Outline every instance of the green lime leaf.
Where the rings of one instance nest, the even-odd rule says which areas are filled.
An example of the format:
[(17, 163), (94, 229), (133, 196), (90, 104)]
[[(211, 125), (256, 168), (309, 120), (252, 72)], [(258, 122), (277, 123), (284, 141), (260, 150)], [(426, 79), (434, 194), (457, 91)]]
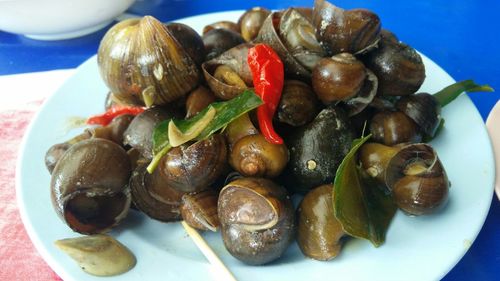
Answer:
[(488, 85), (480, 85), (476, 84), (473, 80), (466, 80), (457, 82), (446, 87), (433, 95), (437, 100), (439, 104), (443, 107), (451, 102), (457, 98), (461, 93), (466, 92), (492, 92), (495, 90)]
[[(207, 138), (218, 131), (224, 128), (230, 123), (242, 115), (259, 106), (264, 102), (252, 91), (246, 89), (243, 93), (232, 99), (227, 101), (212, 103), (205, 109), (196, 115), (188, 119), (180, 120), (166, 120), (158, 124), (153, 131), (153, 159), (147, 169), (151, 174), (158, 164), (160, 159), (172, 148), (172, 144), (169, 138), (169, 125), (175, 126), (176, 136), (175, 144), (184, 143), (193, 140), (202, 140)], [(208, 114), (214, 112), (215, 109), (215, 114)]]
[(217, 113), (211, 122), (205, 128), (196, 138), (196, 140), (202, 140), (212, 135), (212, 134), (225, 127), (230, 123), (242, 115), (260, 106), (264, 102), (251, 90), (245, 90), (243, 93), (228, 101), (212, 103), (211, 105), (216, 109)]
[(357, 159), (356, 155), (358, 150), (372, 135), (367, 136), (353, 141), (352, 147), (341, 163), (336, 173), (333, 189), (333, 198), (334, 214), (341, 224), (345, 232), (352, 236), (369, 240), (377, 247), (384, 243), (386, 234), (391, 221), (397, 209), (390, 195), (385, 193), (383, 189), (373, 182), (369, 182), (368, 177), (363, 177), (360, 169), (357, 165)]
[(168, 120), (163, 121), (157, 125), (153, 131), (152, 141), (153, 143), (153, 155), (157, 154), (166, 147), (170, 146), (167, 132), (168, 130), (168, 125), (171, 120), (172, 119), (168, 119)]

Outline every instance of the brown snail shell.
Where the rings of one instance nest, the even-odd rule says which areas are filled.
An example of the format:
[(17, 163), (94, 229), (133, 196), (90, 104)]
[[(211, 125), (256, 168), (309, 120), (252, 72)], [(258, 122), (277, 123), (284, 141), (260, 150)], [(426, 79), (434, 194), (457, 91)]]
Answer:
[(286, 80), (283, 87), (282, 94), (277, 110), (277, 117), (280, 122), (293, 126), (301, 126), (311, 122), (320, 110), (319, 101), (316, 96), (311, 87), (307, 84), (298, 80)]
[(218, 203), (218, 211), (223, 241), (228, 251), (236, 258), (248, 264), (256, 265), (268, 263), (280, 257), (293, 240), (295, 233), (294, 212), (291, 200), (288, 196), (285, 189), (269, 180), (261, 178), (240, 178), (226, 185), (220, 192)]
[(429, 214), (435, 212), (444, 206), (448, 200), (449, 188), (449, 183), (446, 172), (434, 149), (429, 145), (422, 143), (411, 144), (402, 148), (398, 153), (394, 155), (388, 165), (386, 173), (386, 182), (387, 186), (392, 192), (395, 201), (399, 208), (409, 215), (420, 215)]
[(362, 145), (358, 153), (359, 160), (362, 168), (367, 175), (371, 177), (376, 179), (380, 184), (385, 184), (385, 174), (390, 161), (392, 158), (401, 148), (400, 146), (388, 146), (383, 144), (370, 142)]
[(328, 104), (339, 101), (346, 100), (356, 95), (361, 89), (367, 75), (365, 67), (362, 62), (356, 59), (352, 54), (346, 53), (341, 53), (329, 58), (324, 58), (317, 64), (312, 73), (312, 85), (316, 94), (324, 104)]
[(74, 144), (80, 141), (92, 138), (100, 138), (112, 141), (121, 146), (123, 145), (123, 133), (128, 127), (134, 117), (131, 115), (123, 115), (115, 117), (107, 126), (92, 127), (87, 129), (82, 133), (65, 142), (56, 144), (50, 147), (45, 156), (45, 164), (50, 174), (59, 160), (68, 149)]
[(180, 208), (182, 200), (182, 197), (185, 193), (176, 190), (170, 187), (168, 183), (159, 175), (158, 168), (151, 174), (147, 172), (146, 168), (149, 163), (142, 163), (133, 172), (129, 183), (134, 204), (137, 209), (154, 219), (165, 222), (177, 221), (181, 219), (181, 215)]
[(334, 258), (340, 253), (341, 247), (340, 238), (345, 235), (341, 224), (334, 215), (332, 195), (333, 185), (322, 185), (308, 192), (301, 202), (297, 211), (298, 215), (297, 230), (298, 228), (297, 241), (300, 249), (305, 256), (318, 260), (329, 260)]
[(158, 169), (163, 177), (172, 188), (184, 192), (197, 192), (208, 188), (225, 170), (227, 166), (227, 145), (224, 136), (219, 134), (215, 134), (205, 140), (199, 141), (190, 145), (186, 144), (173, 148), (161, 159)]
[(209, 230), (215, 232), (220, 224), (217, 211), (218, 194), (213, 190), (209, 189), (196, 193), (186, 194), (182, 196), (181, 214), (184, 221), (194, 228), (201, 230)]
[(264, 21), (268, 16), (272, 12), (267, 9), (260, 7), (254, 7), (244, 12), (241, 16), (238, 21), (238, 25), (240, 28), (240, 32), (242, 36), (247, 42), (252, 41), (256, 37), (260, 30), (262, 26)]
[(128, 19), (113, 26), (105, 35), (100, 44), (97, 57), (100, 74), (109, 89), (123, 100), (128, 100), (135, 104), (140, 101), (147, 106), (167, 104), (184, 96), (198, 85), (200, 78), (200, 74), (197, 66), (185, 49), (166, 27), (162, 23), (150, 16), (146, 16), (141, 19)]
[(171, 33), (173, 37), (177, 40), (179, 44), (195, 63), (198, 67), (206, 60), (205, 59), (206, 52), (202, 38), (194, 29), (189, 26), (185, 24), (172, 22), (164, 25)]
[(310, 70), (303, 66), (288, 50), (286, 46), (283, 42), (279, 34), (279, 23), (281, 19), (282, 14), (279, 12), (272, 12), (265, 20), (261, 29), (258, 35), (253, 42), (258, 43), (264, 43), (270, 45), (273, 49), (279, 56), (283, 63), (286, 76), (291, 78), (300, 80), (309, 81), (311, 77), (311, 73)]
[(364, 52), (376, 45), (379, 38), (379, 34), (381, 26), (379, 17), (371, 11), (364, 9), (345, 10), (335, 6), (327, 1), (321, 0), (315, 0), (312, 20), (315, 27), (317, 36), (323, 47), (329, 55), (332, 55), (344, 52), (355, 54)]
[(207, 53), (206, 60), (210, 60), (217, 57), (226, 51), (232, 48), (245, 42), (245, 41), (240, 34), (234, 31), (226, 29), (221, 28), (215, 29), (209, 31), (203, 35), (203, 41)]
[(51, 173), (58, 162), (67, 150), (73, 145), (83, 140), (90, 139), (92, 135), (90, 131), (84, 131), (83, 133), (76, 136), (65, 142), (56, 144), (51, 146), (47, 151), (45, 155), (45, 163), (47, 170)]
[(215, 95), (208, 89), (203, 86), (199, 86), (199, 87), (190, 93), (187, 98), (185, 104), (186, 110), (186, 114), (185, 118), (189, 118), (194, 116), (210, 105), (212, 103), (216, 101)]
[(310, 71), (313, 69), (320, 59), (326, 55), (322, 47), (316, 38), (315, 29), (309, 20), (304, 16), (296, 8), (289, 8), (283, 12), (280, 18), (279, 29), (279, 35), (288, 51), (296, 60)]
[[(245, 43), (230, 49), (219, 56), (202, 64), (202, 68), (207, 84), (215, 95), (219, 98), (225, 100), (229, 100), (242, 93), (246, 89), (253, 86), (253, 78), (247, 62), (248, 51), (253, 45), (249, 43)], [(229, 78), (236, 76), (238, 83), (232, 83), (229, 81), (225, 81), (216, 75), (216, 71), (222, 66), (226, 67), (225, 73), (228, 73)]]
[(104, 139), (95, 138), (81, 141), (70, 147), (57, 163), (53, 171), (51, 179), (51, 195), (53, 206), (58, 214), (74, 231), (85, 234), (93, 234), (105, 232), (120, 222), (128, 212), (131, 200), (130, 192), (127, 186), (131, 171), (129, 158), (125, 150), (115, 143)]
[(133, 119), (124, 134), (124, 144), (132, 147), (140, 151), (141, 154), (147, 159), (152, 159), (153, 157), (152, 151), (153, 147), (152, 142), (152, 135), (155, 127), (161, 122), (171, 118), (177, 113), (158, 107), (150, 108), (139, 114)]
[(421, 142), (422, 136), (417, 124), (413, 120), (403, 113), (399, 111), (383, 111), (375, 114), (373, 117), (370, 124), (370, 131), (374, 140), (380, 143), (391, 146), (396, 144), (405, 143), (410, 143)]
[(423, 132), (425, 134), (428, 136), (434, 136), (435, 133), (439, 126), (441, 118), (441, 107), (439, 103), (433, 95), (426, 93), (417, 93), (417, 94), (405, 96), (398, 100), (396, 104), (396, 108), (400, 110), (415, 122)]
[(365, 64), (377, 77), (379, 82), (378, 91), (378, 95), (395, 96), (401, 96), (410, 95), (416, 92), (425, 80), (425, 68), (421, 56), (410, 46), (398, 41), (394, 41), (394, 38), (384, 36), (378, 44), (378, 48), (371, 51), (365, 56), (362, 59)]
[(210, 31), (214, 29), (225, 29), (233, 31), (237, 33), (240, 33), (240, 29), (237, 23), (235, 23), (231, 21), (226, 21), (222, 20), (224, 21), (219, 21), (205, 26), (203, 29), (202, 35), (204, 35)]
[(362, 87), (358, 93), (353, 97), (343, 102), (343, 106), (347, 109), (349, 118), (361, 112), (367, 107), (371, 105), (376, 96), (378, 87), (378, 79), (372, 71), (366, 68), (366, 74), (367, 74)]
[(255, 134), (253, 135), (248, 135), (239, 139), (232, 147), (229, 162), (234, 169), (245, 176), (263, 177), (270, 178), (278, 176), (284, 169), (288, 161), (289, 155), (285, 144), (274, 144), (270, 143), (260, 134)]

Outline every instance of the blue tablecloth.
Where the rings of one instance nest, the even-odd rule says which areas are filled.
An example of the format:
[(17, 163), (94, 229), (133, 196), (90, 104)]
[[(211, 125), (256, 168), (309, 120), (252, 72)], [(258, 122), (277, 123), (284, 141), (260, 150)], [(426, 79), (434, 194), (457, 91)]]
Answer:
[[(472, 0), (426, 1), (390, 1), (336, 0), (335, 4), (346, 9), (362, 7), (375, 11), (381, 18), (383, 27), (395, 32), (401, 40), (408, 43), (426, 55), (442, 67), (456, 80), (473, 78), (479, 83), (486, 83), (498, 90), (500, 89), (500, 51), (500, 22), (497, 16), (500, 9), (500, 1), (490, 0), (476, 1)], [(90, 35), (71, 40), (47, 42), (31, 40), (24, 37), (0, 31), (0, 75), (66, 68), (74, 68), (96, 53), (99, 42), (106, 29)], [(486, 223), (469, 251), (443, 280), (500, 280), (500, 202), (494, 198)], [(300, 0), (288, 1), (271, 0), (263, 1), (248, 0), (244, 1), (219, 1), (143, 0), (136, 3), (128, 12), (138, 14), (150, 14), (164, 21), (210, 12), (245, 9), (255, 6), (262, 6), (272, 9), (278, 9), (290, 6), (312, 6), (313, 0), (305, 1)], [(500, 92), (468, 94), (485, 120), (493, 106), (500, 97)]]

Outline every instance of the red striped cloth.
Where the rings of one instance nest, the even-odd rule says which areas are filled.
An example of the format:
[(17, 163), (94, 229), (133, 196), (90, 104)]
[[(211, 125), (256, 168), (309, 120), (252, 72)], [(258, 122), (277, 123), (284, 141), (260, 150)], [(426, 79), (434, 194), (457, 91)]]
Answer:
[[(28, 124), (33, 117), (37, 106), (30, 105), (28, 109), (16, 110), (12, 110), (0, 112), (0, 164), (0, 207), (0, 280), (20, 280), (47, 281), (62, 280), (51, 269), (36, 250), (30, 240), (22, 223), (16, 201), (15, 186), (15, 166), (20, 142)], [(42, 102), (36, 102), (35, 105), (40, 105)]]

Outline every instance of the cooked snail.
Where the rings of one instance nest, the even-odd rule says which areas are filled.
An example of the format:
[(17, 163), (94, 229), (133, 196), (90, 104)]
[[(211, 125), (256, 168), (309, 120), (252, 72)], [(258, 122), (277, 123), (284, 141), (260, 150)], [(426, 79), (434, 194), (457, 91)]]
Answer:
[(216, 101), (214, 94), (209, 90), (203, 86), (199, 86), (199, 87), (190, 93), (187, 98), (185, 104), (186, 110), (186, 114), (185, 118), (189, 118), (194, 116), (205, 108), (212, 103)]
[(200, 79), (200, 74), (195, 63), (186, 50), (186, 46), (182, 46), (169, 30), (162, 23), (150, 16), (146, 16), (141, 19), (128, 19), (113, 26), (105, 35), (100, 44), (97, 57), (100, 74), (109, 89), (123, 100), (129, 101), (134, 104), (141, 102), (147, 106), (166, 104), (182, 97), (197, 86)]
[(253, 86), (253, 78), (247, 62), (248, 49), (252, 47), (252, 44), (246, 43), (247, 44), (242, 44), (228, 50), (218, 57), (203, 63), (202, 67), (204, 75), (208, 85), (214, 94), (219, 98), (224, 100), (228, 100), (233, 98), (241, 93), (246, 89)]
[(219, 134), (215, 134), (207, 139), (194, 143), (190, 145), (186, 144), (173, 148), (160, 160), (159, 169), (162, 177), (167, 181), (169, 186), (179, 191), (186, 192), (194, 192), (201, 191), (208, 188), (225, 170), (227, 166), (227, 145), (224, 136)]
[(385, 111), (375, 114), (373, 117), (370, 124), (370, 131), (374, 140), (389, 146), (401, 143), (412, 142), (418, 142), (422, 140), (422, 135), (416, 123), (410, 118), (400, 111)]
[(367, 75), (364, 65), (352, 55), (348, 53), (342, 53), (329, 58), (323, 58), (314, 69), (312, 75), (312, 85), (316, 94), (323, 103), (328, 104), (338, 101), (346, 100), (356, 95), (361, 89)]
[(268, 263), (280, 257), (293, 240), (295, 233), (294, 213), (292, 203), (285, 189), (269, 180), (261, 178), (241, 178), (230, 183), (221, 190), (218, 202), (218, 211), (224, 245), (231, 254), (238, 259), (248, 264), (256, 265)]
[(306, 124), (313, 120), (316, 115), (319, 111), (319, 101), (309, 85), (303, 82), (296, 80), (286, 80), (283, 87), (281, 99), (277, 109), (277, 119), (281, 122), (293, 126), (301, 126)]
[(93, 234), (105, 232), (120, 222), (126, 215), (130, 206), (131, 198), (127, 185), (131, 171), (129, 158), (125, 150), (115, 143), (104, 139), (95, 138), (78, 142), (69, 148), (60, 159), (52, 172), (51, 185), (51, 195), (53, 206), (58, 214), (74, 231), (85, 234)]
[(315, 34), (315, 29), (307, 18), (304, 16), (297, 10), (293, 8), (289, 8), (283, 12), (280, 18), (279, 29), (279, 33), (282, 39), (283, 44), (286, 46), (288, 52), (301, 64), (309, 70), (313, 69), (320, 59), (326, 55), (320, 44), (317, 40)]
[(203, 29), (202, 35), (204, 35), (210, 31), (214, 29), (225, 29), (233, 31), (237, 33), (240, 33), (240, 30), (239, 25), (231, 21), (219, 21), (205, 26)]
[(322, 185), (308, 192), (300, 204), (297, 211), (298, 215), (297, 226), (298, 231), (297, 236), (297, 241), (300, 249), (305, 256), (318, 260), (329, 260), (335, 258), (340, 252), (342, 246), (340, 240), (345, 234), (341, 225), (334, 215), (332, 195), (333, 185)]
[(205, 49), (204, 42), (198, 33), (193, 29), (187, 25), (180, 23), (167, 23), (165, 26), (171, 33), (174, 38), (176, 39), (179, 44), (195, 63), (197, 66), (201, 66), (201, 65), (205, 60), (205, 55), (209, 53)]
[(209, 189), (197, 193), (185, 194), (182, 198), (182, 204), (180, 208), (183, 220), (190, 225), (190, 226), (200, 230), (208, 230), (216, 232), (220, 224), (217, 211), (218, 194), (213, 190)]
[(285, 167), (288, 161), (288, 150), (284, 144), (274, 144), (270, 143), (260, 134), (255, 134), (246, 136), (240, 139), (232, 146), (229, 161), (230, 165), (238, 172), (245, 176), (250, 176), (271, 178), (279, 175)]
[(282, 14), (278, 12), (272, 12), (265, 20), (259, 33), (253, 42), (258, 43), (265, 43), (272, 47), (274, 51), (278, 54), (283, 63), (286, 76), (292, 79), (297, 79), (307, 81), (309, 81), (311, 76), (311, 71), (299, 62), (288, 49), (282, 39), (282, 35), (279, 34), (279, 24), (281, 20)]
[(409, 215), (420, 215), (429, 214), (435, 212), (444, 206), (448, 199), (449, 186), (450, 186), (447, 176), (442, 164), (433, 148), (426, 144), (421, 143), (417, 144), (411, 144), (402, 148), (398, 153), (394, 155), (388, 165), (386, 172), (386, 184), (392, 192), (395, 201), (399, 208)]
[(220, 29), (214, 29), (209, 31), (203, 35), (203, 43), (204, 43), (207, 55), (206, 56), (206, 60), (210, 60), (218, 56), (228, 50), (232, 48), (245, 42), (242, 36), (238, 33), (228, 29), (218, 28)]
[(427, 93), (417, 93), (419, 94), (410, 95), (402, 97), (396, 104), (396, 108), (398, 109), (414, 121), (419, 127), (425, 135), (433, 137), (439, 125), (441, 118), (440, 114), (441, 110), (441, 107), (438, 102), (434, 96)]
[(420, 55), (411, 47), (388, 36), (384, 36), (378, 44), (378, 48), (371, 51), (365, 56), (362, 59), (366, 66), (375, 73), (378, 79), (378, 95), (395, 96), (403, 96), (415, 93), (421, 86), (425, 78), (425, 68)]
[(376, 45), (379, 39), (381, 25), (379, 17), (371, 11), (364, 9), (345, 10), (335, 6), (327, 1), (321, 0), (315, 0), (314, 5), (312, 21), (316, 29), (316, 34), (323, 47), (329, 55), (332, 55), (344, 52), (355, 54), (364, 52)]
[(255, 7), (248, 10), (243, 14), (241, 16), (238, 21), (238, 26), (240, 27), (240, 31), (242, 36), (247, 42), (252, 40), (256, 37), (260, 30), (264, 21), (268, 16), (271, 12), (265, 8), (259, 7)]
[(129, 184), (133, 201), (136, 208), (152, 218), (157, 220), (166, 222), (177, 221), (181, 219), (181, 215), (180, 208), (182, 200), (182, 196), (186, 193), (177, 190), (173, 188), (162, 178), (158, 169), (151, 174), (148, 173), (146, 169), (148, 163), (141, 163), (133, 172)]
[(161, 122), (168, 119), (172, 117), (177, 114), (170, 111), (159, 107), (155, 107), (146, 110), (135, 117), (130, 124), (127, 129), (124, 133), (124, 144), (132, 147), (140, 151), (143, 156), (147, 159), (152, 159), (152, 136), (154, 128)]

